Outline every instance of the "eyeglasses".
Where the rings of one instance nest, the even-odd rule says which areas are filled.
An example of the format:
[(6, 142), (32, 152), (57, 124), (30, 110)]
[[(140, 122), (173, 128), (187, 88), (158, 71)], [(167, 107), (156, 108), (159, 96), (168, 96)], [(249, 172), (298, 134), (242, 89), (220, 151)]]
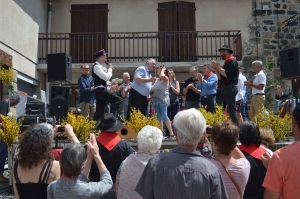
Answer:
[(87, 71), (91, 69), (89, 68), (81, 68)]

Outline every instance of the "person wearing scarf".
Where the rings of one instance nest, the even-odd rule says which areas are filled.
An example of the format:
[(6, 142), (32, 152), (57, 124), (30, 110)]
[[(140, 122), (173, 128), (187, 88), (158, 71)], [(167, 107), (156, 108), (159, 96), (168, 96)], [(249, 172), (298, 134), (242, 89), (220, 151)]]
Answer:
[(219, 80), (219, 83), (222, 89), (220, 95), (219, 94), (218, 104), (223, 104), (224, 110), (227, 104), (227, 106), (228, 112), (230, 116), (231, 121), (235, 124), (237, 124), (236, 107), (235, 99), (237, 92), (238, 94), (237, 82), (238, 84), (239, 69), (237, 60), (233, 57), (233, 51), (230, 46), (226, 45), (225, 45), (217, 51), (221, 52), (220, 53), (222, 59), (225, 60), (224, 65), (222, 68), (219, 63), (213, 59), (212, 64), (213, 68), (214, 68)]
[(201, 96), (200, 98), (201, 102), (201, 106), (205, 107), (206, 110), (213, 113), (214, 111), (215, 113), (215, 105), (217, 89), (217, 85), (218, 79), (217, 75), (212, 72), (212, 66), (209, 64), (205, 64), (203, 67), (203, 71), (204, 79), (201, 73), (198, 73), (198, 78), (197, 89), (198, 87), (201, 91)]
[(245, 190), (243, 199), (263, 198), (265, 189), (262, 185), (267, 171), (261, 159), (261, 155), (268, 151), (260, 146), (262, 141), (260, 131), (256, 123), (252, 122), (244, 122), (239, 125), (239, 140), (241, 144), (239, 148), (249, 162), (251, 167), (250, 172), (249, 178)]
[[(102, 118), (99, 119), (96, 124), (96, 129), (101, 131), (97, 138), (97, 142), (99, 149), (100, 156), (109, 171), (114, 184), (115, 182), (116, 176), (118, 169), (120, 165), (130, 154), (134, 152), (134, 151), (126, 141), (121, 140), (120, 136), (116, 132), (121, 129), (123, 125), (121, 121), (117, 120), (115, 116), (111, 113), (105, 113)], [(89, 176), (89, 179), (93, 182), (99, 182), (99, 170), (97, 165), (95, 161), (93, 160)], [(102, 198), (117, 198), (114, 186), (107, 195)]]

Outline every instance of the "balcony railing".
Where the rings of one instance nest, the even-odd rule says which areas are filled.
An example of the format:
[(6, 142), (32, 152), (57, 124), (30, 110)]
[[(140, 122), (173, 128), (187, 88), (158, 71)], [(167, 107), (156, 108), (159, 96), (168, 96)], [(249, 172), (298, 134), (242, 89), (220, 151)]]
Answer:
[(127, 62), (144, 61), (149, 58), (154, 58), (161, 62), (184, 62), (204, 60), (219, 59), (220, 57), (218, 49), (225, 44), (229, 44), (233, 48), (235, 57), (240, 60), (242, 56), (242, 43), (241, 32), (238, 30), (225, 30), (223, 31), (207, 31), (185, 32), (141, 32), (97, 33), (50, 33), (52, 34), (42, 33), (39, 34), (39, 63), (47, 63), (47, 54), (60, 53), (67, 53), (72, 56), (72, 63), (91, 63), (95, 61), (94, 57), (94, 53), (102, 49), (106, 49), (109, 61), (116, 62)]

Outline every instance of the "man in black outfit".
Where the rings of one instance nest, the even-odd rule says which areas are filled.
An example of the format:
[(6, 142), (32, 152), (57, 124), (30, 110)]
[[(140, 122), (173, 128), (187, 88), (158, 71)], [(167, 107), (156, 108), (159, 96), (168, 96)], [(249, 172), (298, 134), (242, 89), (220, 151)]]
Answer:
[(225, 60), (224, 65), (222, 68), (219, 63), (213, 59), (212, 63), (212, 67), (213, 66), (215, 70), (219, 80), (219, 84), (222, 88), (221, 92), (219, 97), (218, 104), (223, 104), (224, 109), (227, 104), (227, 109), (230, 116), (231, 121), (235, 124), (237, 124), (236, 107), (235, 98), (238, 91), (237, 85), (238, 81), (239, 71), (238, 63), (234, 57), (232, 56), (233, 52), (233, 51), (230, 46), (226, 45), (223, 46), (223, 47), (218, 50), (223, 60)]
[[(9, 99), (7, 99), (0, 102), (0, 128), (2, 125), (2, 117), (6, 116), (9, 112), (9, 104), (11, 107), (18, 104), (20, 100), (18, 95), (14, 95)], [(0, 182), (8, 182), (9, 180), (3, 176), (4, 168), (6, 159), (8, 155), (7, 148), (7, 144), (1, 140), (0, 141)], [(10, 99), (10, 103), (9, 101)]]
[(198, 68), (196, 67), (191, 67), (190, 70), (190, 78), (189, 78), (186, 80), (185, 80), (183, 88), (183, 93), (186, 97), (185, 105), (185, 109), (196, 108), (196, 109), (200, 108), (200, 91), (201, 90), (197, 89), (198, 77), (197, 79)]
[[(107, 63), (105, 50), (104, 49), (100, 51), (95, 53), (96, 62), (92, 68), (92, 75), (94, 82), (95, 93), (96, 103), (96, 111), (94, 115), (93, 120), (96, 121), (103, 116), (105, 110), (107, 106), (107, 102), (114, 104), (114, 115), (117, 116), (117, 112), (119, 114), (122, 109), (123, 105), (123, 101), (121, 97), (116, 95), (111, 91), (107, 89), (107, 82), (112, 76), (113, 65)], [(108, 68), (107, 68), (103, 65), (106, 63), (108, 64)]]

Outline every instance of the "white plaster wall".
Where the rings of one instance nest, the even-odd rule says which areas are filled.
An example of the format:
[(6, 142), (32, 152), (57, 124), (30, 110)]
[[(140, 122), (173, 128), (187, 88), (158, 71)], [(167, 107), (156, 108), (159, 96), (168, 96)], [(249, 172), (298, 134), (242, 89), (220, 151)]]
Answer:
[[(67, 33), (71, 31), (71, 4), (108, 4), (108, 32), (143, 32), (158, 31), (158, 13), (157, 11), (158, 3), (165, 2), (169, 2), (166, 0), (84, 0), (86, 1), (78, 0), (53, 0), (53, 10), (52, 33)], [(242, 35), (248, 35), (247, 20), (251, 15), (252, 5), (250, 0), (186, 0), (184, 1), (195, 2), (196, 10), (196, 31), (221, 30), (242, 30)]]
[(14, 0), (23, 10), (25, 12), (38, 24), (39, 28), (39, 32), (44, 33), (47, 31), (47, 0)]
[[(7, 47), (0, 43), (0, 49), (13, 56), (13, 68), (31, 77), (35, 78), (36, 69), (36, 65), (32, 63), (28, 60), (19, 54), (22, 54), (35, 63), (37, 62), (38, 40), (38, 24), (32, 20), (32, 18), (28, 14), (24, 12), (22, 8), (15, 2), (11, 0), (1, 0), (0, 13), (0, 41), (11, 48)], [(19, 53), (15, 52), (15, 50), (19, 52)], [(13, 50), (9, 49), (12, 48)]]

